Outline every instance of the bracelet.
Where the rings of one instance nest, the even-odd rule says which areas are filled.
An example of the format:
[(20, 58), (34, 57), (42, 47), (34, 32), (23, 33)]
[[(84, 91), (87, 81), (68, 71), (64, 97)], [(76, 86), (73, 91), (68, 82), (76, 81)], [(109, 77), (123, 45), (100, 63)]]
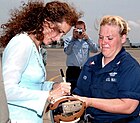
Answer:
[(52, 95), (52, 91), (50, 91), (49, 94), (48, 102), (50, 103), (54, 103), (55, 101), (54, 97)]

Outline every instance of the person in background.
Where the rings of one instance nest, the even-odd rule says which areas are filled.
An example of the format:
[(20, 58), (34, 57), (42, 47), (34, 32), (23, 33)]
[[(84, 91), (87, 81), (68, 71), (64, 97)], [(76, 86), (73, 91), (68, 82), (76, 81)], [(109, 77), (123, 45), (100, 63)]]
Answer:
[(0, 53), (0, 123), (11, 123), (9, 117), (9, 113), (7, 101), (5, 93), (4, 85), (2, 79), (2, 73), (1, 58), (1, 51)]
[(41, 50), (40, 50), (42, 57), (44, 65), (45, 67), (47, 64), (47, 44), (46, 46), (43, 42), (40, 47), (41, 47)]
[(65, 2), (55, 1), (49, 2), (45, 4), (43, 1), (38, 0), (34, 1), (29, 1), (23, 4), (19, 9), (15, 9), (12, 11), (11, 18), (6, 23), (2, 25), (3, 30), (3, 34), (0, 38), (1, 43), (5, 48), (3, 53), (2, 62), (2, 71), (5, 88), (8, 104), (10, 116), (10, 120), (17, 120), (26, 123), (43, 123), (42, 117), (46, 101), (50, 102), (52, 100), (68, 94), (70, 93), (70, 83), (56, 82), (57, 83), (51, 82), (46, 80), (46, 71), (45, 67), (43, 63), (42, 56), (40, 50), (41, 45), (43, 42), (46, 46), (54, 41), (58, 40), (64, 35), (68, 33), (72, 26), (76, 25), (75, 24), (81, 16), (81, 13), (76, 11), (72, 6)]
[(80, 21), (77, 22), (74, 29), (73, 30), (73, 35), (69, 37), (64, 40), (64, 51), (67, 56), (66, 63), (67, 67), (66, 74), (66, 81), (71, 83), (71, 92), (76, 87), (77, 81), (78, 78), (82, 68), (84, 64), (89, 57), (89, 52), (96, 53), (98, 52), (98, 45), (95, 43), (93, 41), (88, 35), (86, 32), (86, 26), (85, 22), (84, 22), (80, 20)]
[(86, 113), (85, 117), (90, 115), (91, 122), (94, 123), (140, 123), (140, 116), (139, 118), (140, 106), (139, 102), (140, 98), (140, 66), (138, 62), (124, 49), (123, 45), (126, 41), (127, 36), (129, 29), (127, 22), (121, 16), (106, 15), (101, 19), (99, 33), (99, 37), (98, 42), (100, 47), (101, 53), (98, 54), (88, 59), (84, 66), (82, 70), (76, 87), (73, 93), (77, 95), (74, 96), (86, 102), (87, 110), (86, 108)]

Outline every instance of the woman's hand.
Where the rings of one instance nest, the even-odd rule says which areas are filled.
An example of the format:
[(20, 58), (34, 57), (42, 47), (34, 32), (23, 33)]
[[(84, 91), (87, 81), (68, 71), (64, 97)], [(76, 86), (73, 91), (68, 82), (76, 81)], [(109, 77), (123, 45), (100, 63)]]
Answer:
[(51, 102), (52, 100), (56, 100), (58, 98), (66, 95), (70, 95), (71, 85), (71, 84), (67, 82), (68, 83), (64, 82), (59, 82), (61, 83), (57, 82), (55, 84), (54, 82), (53, 88), (50, 92), (50, 94), (48, 98), (48, 101)]

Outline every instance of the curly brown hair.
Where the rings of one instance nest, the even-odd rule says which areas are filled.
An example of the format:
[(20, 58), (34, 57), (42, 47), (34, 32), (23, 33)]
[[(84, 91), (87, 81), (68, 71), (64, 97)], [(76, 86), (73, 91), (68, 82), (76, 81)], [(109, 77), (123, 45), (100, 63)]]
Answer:
[(1, 41), (0, 45), (4, 47), (7, 45), (11, 38), (18, 34), (25, 32), (29, 34), (34, 34), (39, 41), (42, 41), (44, 37), (43, 32), (43, 22), (46, 20), (50, 21), (54, 23), (56, 22), (60, 22), (60, 23), (64, 21), (71, 26), (74, 26), (83, 13), (81, 12), (77, 12), (76, 9), (67, 3), (65, 2), (55, 1), (49, 2), (45, 4), (42, 1), (38, 0), (34, 1), (30, 0), (27, 4), (25, 3), (18, 9), (13, 9), (11, 13), (11, 17), (8, 21), (7, 23), (1, 25), (1, 27), (3, 30), (0, 40)]

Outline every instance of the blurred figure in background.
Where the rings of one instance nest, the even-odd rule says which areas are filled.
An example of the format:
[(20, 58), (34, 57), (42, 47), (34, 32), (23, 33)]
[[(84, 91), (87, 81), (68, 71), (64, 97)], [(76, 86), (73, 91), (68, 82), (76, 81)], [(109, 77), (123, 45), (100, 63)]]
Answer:
[(76, 86), (78, 77), (79, 77), (81, 70), (84, 64), (89, 57), (89, 52), (96, 53), (98, 52), (98, 45), (95, 43), (93, 41), (88, 35), (86, 32), (86, 26), (85, 22), (81, 21), (78, 21), (76, 24), (74, 29), (73, 30), (73, 35), (69, 37), (64, 40), (64, 51), (67, 56), (66, 65), (67, 65), (66, 76), (66, 81), (71, 83), (71, 92)]

